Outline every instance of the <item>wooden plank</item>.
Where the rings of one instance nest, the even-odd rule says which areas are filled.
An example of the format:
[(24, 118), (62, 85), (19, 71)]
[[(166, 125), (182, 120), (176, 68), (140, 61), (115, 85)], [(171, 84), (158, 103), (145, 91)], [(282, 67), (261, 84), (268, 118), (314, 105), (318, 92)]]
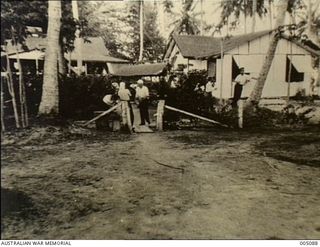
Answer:
[(211, 119), (197, 115), (186, 111), (182, 110), (169, 106), (165, 105), (164, 107), (170, 110), (185, 114), (186, 115), (188, 115), (205, 121), (216, 124), (221, 126), (229, 128), (227, 127), (230, 127), (226, 125)]
[(165, 102), (165, 100), (159, 100), (157, 110), (157, 119), (156, 126), (158, 131), (162, 131), (163, 129), (163, 117)]
[(85, 123), (83, 126), (84, 127), (95, 121), (100, 118), (115, 110), (116, 108), (120, 106), (120, 103), (116, 105), (106, 111), (103, 112), (97, 116)]
[(143, 125), (144, 126), (136, 126), (135, 131), (137, 133), (153, 133), (153, 130), (151, 129), (147, 126)]

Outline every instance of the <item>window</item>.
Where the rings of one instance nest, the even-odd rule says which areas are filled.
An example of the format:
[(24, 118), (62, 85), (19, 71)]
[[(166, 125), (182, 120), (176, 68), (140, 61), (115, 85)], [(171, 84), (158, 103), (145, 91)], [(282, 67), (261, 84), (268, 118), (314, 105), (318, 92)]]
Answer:
[[(303, 73), (300, 69), (300, 72), (296, 65), (299, 65), (294, 62), (294, 59), (291, 60), (289, 57), (290, 56), (287, 56), (286, 61), (286, 82), (289, 82), (290, 79), (290, 82), (303, 82), (304, 80), (304, 71)], [(291, 62), (291, 71), (290, 76), (289, 78), (290, 64)]]

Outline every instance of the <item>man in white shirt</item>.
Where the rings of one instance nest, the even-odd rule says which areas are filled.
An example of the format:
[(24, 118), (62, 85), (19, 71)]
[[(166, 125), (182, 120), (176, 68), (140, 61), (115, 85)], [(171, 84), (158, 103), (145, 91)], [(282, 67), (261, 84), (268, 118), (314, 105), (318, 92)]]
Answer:
[(209, 94), (210, 94), (210, 96), (214, 97), (214, 91), (218, 90), (217, 89), (216, 84), (215, 86), (215, 81), (213, 77), (208, 77), (208, 81), (205, 88), (205, 92)]
[(145, 125), (145, 123), (146, 121), (149, 125), (150, 123), (149, 115), (148, 111), (148, 107), (149, 91), (147, 87), (143, 85), (143, 81), (141, 78), (137, 83), (136, 93), (135, 97), (138, 102), (138, 106), (140, 111), (141, 122), (140, 125)]
[(240, 74), (235, 78), (234, 82), (236, 83), (234, 87), (234, 94), (232, 104), (233, 107), (237, 107), (237, 103), (240, 98), (241, 98), (241, 94), (243, 89), (243, 86), (249, 82), (250, 80), (249, 76), (247, 76), (244, 72), (244, 67), (240, 68)]

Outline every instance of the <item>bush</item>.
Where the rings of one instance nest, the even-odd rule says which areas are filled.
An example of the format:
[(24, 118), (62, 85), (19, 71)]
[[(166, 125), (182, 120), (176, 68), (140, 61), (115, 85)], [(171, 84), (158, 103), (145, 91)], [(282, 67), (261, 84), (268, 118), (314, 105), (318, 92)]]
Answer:
[(60, 77), (59, 84), (60, 82), (60, 111), (61, 115), (65, 118), (86, 119), (93, 117), (93, 112), (99, 110), (105, 110), (107, 106), (105, 104), (102, 100), (107, 93), (112, 92), (112, 88), (111, 85), (114, 79), (107, 77), (97, 76), (79, 76), (67, 77), (69, 76)]

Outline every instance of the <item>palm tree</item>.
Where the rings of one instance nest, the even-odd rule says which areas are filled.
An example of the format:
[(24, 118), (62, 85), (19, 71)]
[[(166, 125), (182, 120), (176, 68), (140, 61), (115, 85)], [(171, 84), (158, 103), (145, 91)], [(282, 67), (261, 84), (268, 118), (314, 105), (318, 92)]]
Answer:
[(240, 16), (243, 14), (244, 15), (245, 23), (245, 33), (246, 31), (246, 22), (247, 16), (251, 16), (252, 18), (252, 27), (251, 29), (252, 33), (255, 29), (256, 17), (257, 14), (260, 17), (266, 16), (267, 10), (264, 4), (264, 0), (231, 0), (229, 1), (222, 1), (220, 5), (221, 9), (222, 7), (221, 18), (220, 23), (218, 23), (217, 28), (220, 29), (228, 23), (229, 18), (233, 16), (236, 20), (232, 23), (239, 23)]
[(319, 46), (320, 46), (320, 37), (319, 33), (320, 27), (320, 1), (316, 0), (312, 1), (308, 0), (308, 4), (305, 4), (298, 10), (296, 12), (297, 19), (299, 19), (297, 22), (297, 27), (296, 34), (301, 37), (305, 33), (309, 39), (314, 43)]
[(194, 9), (195, 9), (197, 3), (193, 0), (185, 0), (183, 3), (182, 8), (180, 14), (175, 14), (181, 16), (175, 20), (171, 25), (175, 26), (174, 27), (173, 32), (178, 33), (193, 34), (191, 35), (197, 34), (201, 33), (200, 32), (199, 26), (201, 25), (196, 17), (202, 13), (194, 13)]
[(44, 71), (44, 78), (43, 85), (41, 102), (39, 108), (39, 115), (57, 115), (59, 112), (59, 99), (58, 76), (58, 71), (57, 64), (59, 48), (59, 38), (61, 22), (60, 20), (61, 16), (61, 4), (60, 0), (54, 1), (48, 1), (48, 21), (47, 42), (45, 58)]
[(249, 98), (249, 100), (247, 106), (249, 106), (249, 104), (256, 104), (260, 100), (265, 83), (274, 57), (278, 42), (280, 38), (281, 27), (284, 25), (285, 17), (286, 12), (288, 7), (288, 1), (290, 0), (280, 0), (278, 1), (277, 12), (277, 17), (275, 25), (275, 27), (278, 31), (274, 32), (270, 42), (268, 52), (261, 70), (256, 84)]

